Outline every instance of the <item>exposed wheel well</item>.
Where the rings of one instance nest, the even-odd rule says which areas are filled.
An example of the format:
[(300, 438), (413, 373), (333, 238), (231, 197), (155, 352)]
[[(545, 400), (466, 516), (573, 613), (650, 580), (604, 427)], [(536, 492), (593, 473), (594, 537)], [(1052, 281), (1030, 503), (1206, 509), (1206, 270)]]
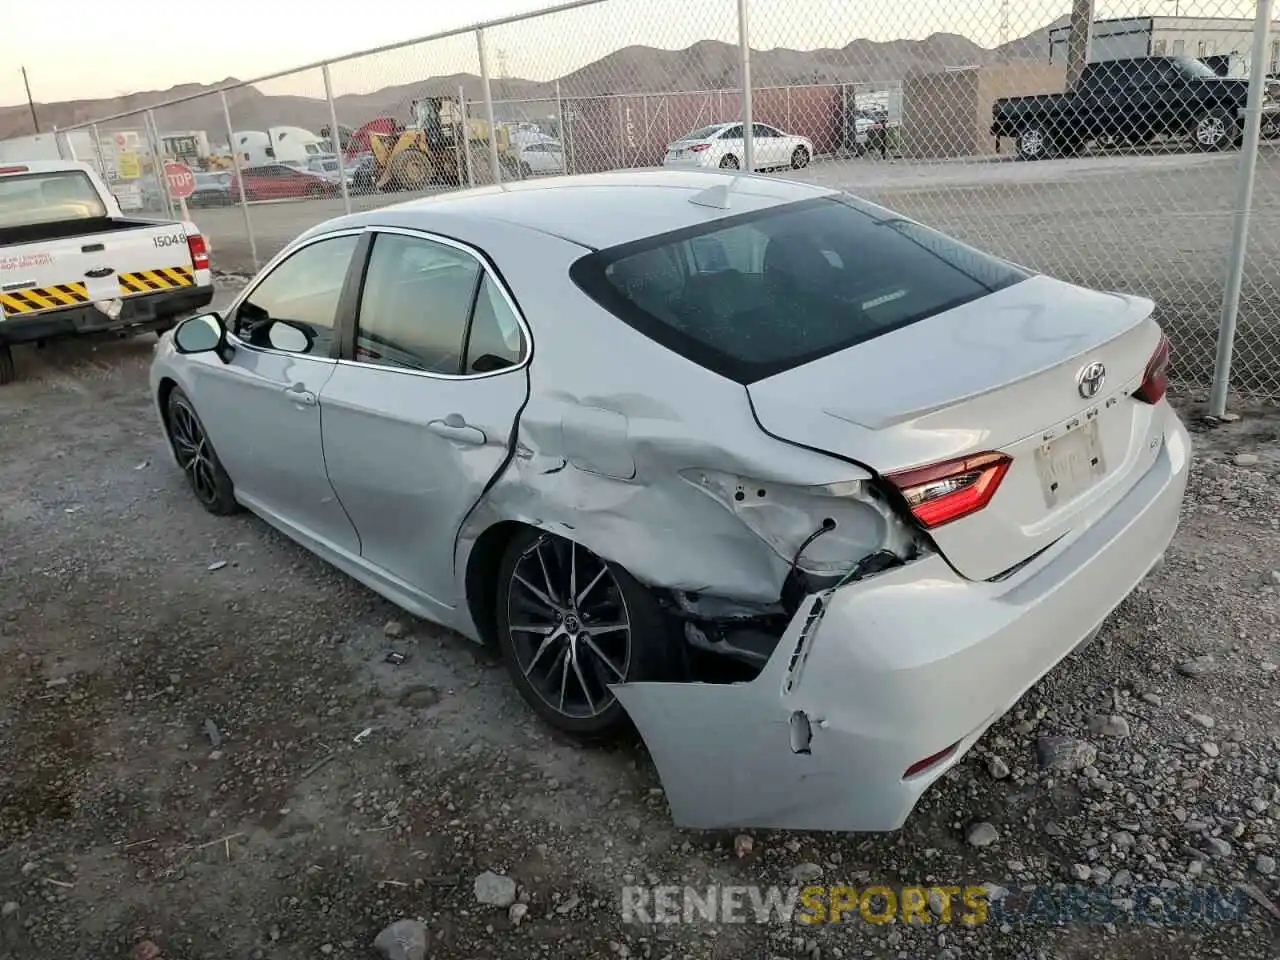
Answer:
[(465, 578), (466, 600), (474, 622), (484, 643), (496, 647), (498, 638), (496, 608), (497, 578), (501, 561), (507, 545), (515, 534), (526, 526), (516, 521), (503, 521), (488, 528), (481, 535), (470, 553)]
[(162, 418), (167, 430), (169, 424), (168, 403), (169, 397), (174, 389), (177, 385), (173, 379), (166, 377), (161, 380), (158, 390), (157, 398)]

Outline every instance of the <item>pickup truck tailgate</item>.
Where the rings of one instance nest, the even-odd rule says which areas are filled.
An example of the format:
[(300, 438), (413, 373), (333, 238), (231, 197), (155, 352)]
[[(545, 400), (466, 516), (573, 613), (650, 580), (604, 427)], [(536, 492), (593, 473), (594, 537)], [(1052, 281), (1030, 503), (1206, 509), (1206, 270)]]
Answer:
[(6, 315), (22, 315), (94, 302), (128, 298), (156, 291), (210, 284), (206, 258), (198, 266), (187, 236), (199, 237), (194, 225), (133, 223), (125, 221), (116, 228), (88, 234), (0, 246), (0, 309)]

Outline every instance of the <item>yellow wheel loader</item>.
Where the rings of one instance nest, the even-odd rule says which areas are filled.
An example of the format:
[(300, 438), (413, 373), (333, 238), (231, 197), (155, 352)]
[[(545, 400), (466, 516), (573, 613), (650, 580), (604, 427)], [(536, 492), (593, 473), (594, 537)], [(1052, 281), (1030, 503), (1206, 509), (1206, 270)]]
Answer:
[[(374, 184), (378, 190), (421, 190), (433, 185), (459, 186), (472, 182), (479, 184), (492, 182), (488, 155), (490, 132), (486, 121), (467, 118), (455, 99), (447, 97), (432, 97), (412, 101), (413, 123), (386, 133), (368, 132), (368, 141), (374, 161)], [(499, 127), (496, 136), (501, 165), (514, 180), (516, 173), (514, 154), (506, 129)]]

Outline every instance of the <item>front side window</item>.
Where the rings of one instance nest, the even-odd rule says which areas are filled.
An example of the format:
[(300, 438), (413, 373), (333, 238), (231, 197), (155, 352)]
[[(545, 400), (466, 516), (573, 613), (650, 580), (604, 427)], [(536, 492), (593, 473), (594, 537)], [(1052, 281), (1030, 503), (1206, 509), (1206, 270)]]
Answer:
[(574, 264), (570, 276), (588, 295), (637, 330), (691, 360), (739, 382), (748, 383), (803, 364), (953, 308), (1025, 279), (1027, 274), (1019, 268), (877, 206), (845, 195), (810, 200), (734, 217), (588, 255)]
[(467, 323), (477, 296), (482, 270), (477, 260), (462, 250), (424, 239), (387, 233), (376, 237), (365, 278), (356, 330), (355, 359), (361, 362), (408, 370), (458, 375), (462, 370)]
[(329, 356), (340, 298), (346, 274), (359, 239), (355, 234), (318, 241), (304, 247), (277, 265), (252, 291), (236, 311), (233, 328), (237, 336), (254, 346), (270, 348), (273, 344), (270, 327), (273, 321), (287, 321), (308, 335), (308, 347), (300, 353), (324, 357)]

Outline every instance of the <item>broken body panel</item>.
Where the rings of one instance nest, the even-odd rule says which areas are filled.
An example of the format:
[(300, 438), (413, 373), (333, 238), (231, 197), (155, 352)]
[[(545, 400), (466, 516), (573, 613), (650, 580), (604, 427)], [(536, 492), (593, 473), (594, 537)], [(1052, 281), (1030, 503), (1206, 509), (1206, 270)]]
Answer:
[[(1187, 473), (1190, 439), (1167, 405), (1159, 409), (1163, 438), (1157, 460), (1109, 512), (1070, 543), (1057, 545), (1035, 564), (999, 584), (981, 584), (961, 579), (937, 554), (806, 598), (761, 674), (750, 682), (734, 684), (641, 683), (615, 686), (615, 693), (633, 718), (655, 762), (676, 824), (696, 828), (743, 826), (815, 830), (885, 831), (900, 828), (925, 790), (961, 758), (983, 732), (1105, 619), (1161, 556), (1175, 531)], [(913, 764), (940, 755), (936, 762), (909, 776)]]
[[(620, 324), (602, 341), (592, 328), (613, 318), (587, 310), (568, 276), (544, 270), (535, 279), (543, 296), (526, 308), (538, 356), (574, 356), (573, 370), (535, 361), (510, 463), (482, 498), (459, 536), (459, 571), (478, 537), (495, 522), (516, 521), (568, 537), (677, 599), (677, 611), (727, 623), (766, 615), (776, 627), (754, 652), (758, 676), (736, 683), (670, 681), (613, 686), (651, 751), (677, 823), (694, 827), (760, 826), (800, 829), (887, 830), (899, 827), (926, 788), (959, 759), (993, 721), (1100, 624), (1162, 554), (1174, 531), (1186, 475), (1188, 438), (1167, 403), (1145, 406), (1130, 397), (1159, 336), (1146, 301), (1087, 291), (1038, 277), (1002, 291), (996, 321), (1006, 364), (1019, 359), (1002, 380), (982, 352), (993, 345), (977, 332), (983, 300), (749, 386), (709, 372)], [(1050, 524), (1015, 512), (1029, 495), (1014, 486), (1001, 514), (925, 538), (885, 500), (875, 473), (994, 447), (1025, 458), (1046, 435), (1094, 406), (1074, 392), (1075, 359), (1103, 350), (1115, 374), (1097, 401), (1113, 414), (1103, 434), (1113, 471)], [(935, 347), (916, 356), (929, 382), (900, 393), (893, 410), (882, 395), (896, 339)], [(788, 611), (779, 601), (796, 565), (815, 576), (810, 584), (846, 583), (795, 598)], [(1007, 523), (1009, 553), (987, 563), (968, 544)], [(890, 569), (847, 580), (860, 562), (879, 553), (891, 557)], [(1029, 556), (1032, 561), (998, 583), (975, 582), (964, 575), (991, 575)], [(534, 280), (535, 262), (507, 269), (514, 290)], [(1036, 396), (1065, 388), (1061, 409), (1036, 406)], [(805, 542), (831, 516), (839, 517), (838, 534)], [(909, 777), (910, 765), (943, 751), (942, 759)], [(972, 363), (948, 378), (947, 366), (957, 354)], [(668, 370), (664, 390), (653, 390), (652, 370)], [(847, 366), (855, 356), (866, 374), (859, 380)], [(700, 632), (686, 625), (686, 639), (699, 647)], [(1006, 386), (983, 391), (981, 379)]]

